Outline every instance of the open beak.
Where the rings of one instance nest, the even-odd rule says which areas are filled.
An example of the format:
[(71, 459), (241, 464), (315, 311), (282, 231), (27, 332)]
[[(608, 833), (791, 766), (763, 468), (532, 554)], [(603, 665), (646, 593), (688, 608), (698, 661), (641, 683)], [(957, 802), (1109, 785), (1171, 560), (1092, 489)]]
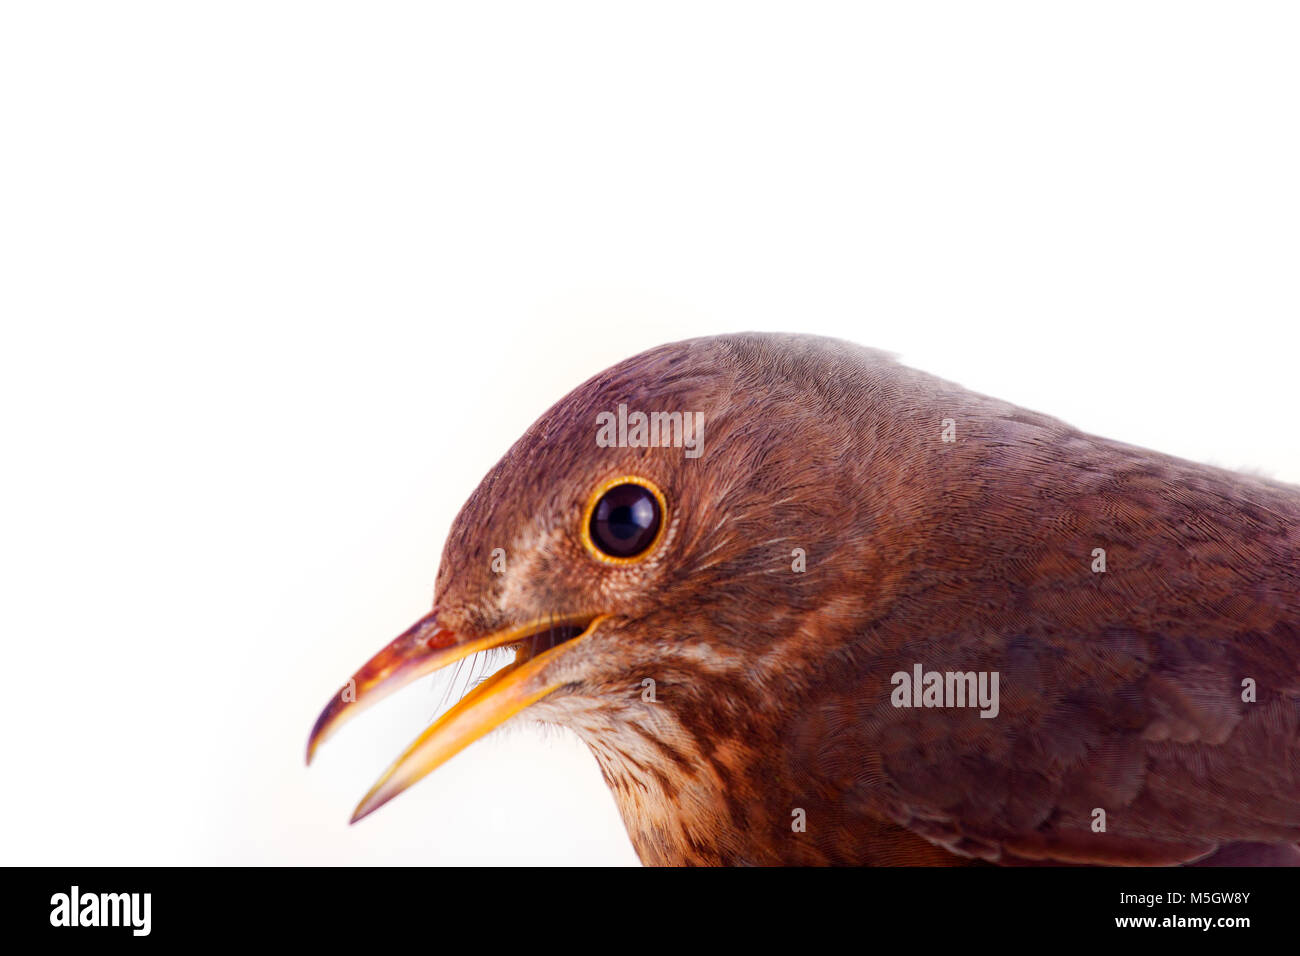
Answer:
[(358, 712), (417, 679), (481, 651), (516, 645), (516, 660), (490, 676), (429, 727), (394, 762), (360, 802), (351, 819), (354, 823), (407, 789), (470, 744), (557, 689), (563, 682), (546, 677), (550, 663), (591, 634), (602, 617), (591, 615), (545, 619), (476, 639), (462, 640), (454, 632), (438, 624), (436, 608), (369, 660), (326, 705), (314, 725), (306, 748), (309, 765), (319, 745)]

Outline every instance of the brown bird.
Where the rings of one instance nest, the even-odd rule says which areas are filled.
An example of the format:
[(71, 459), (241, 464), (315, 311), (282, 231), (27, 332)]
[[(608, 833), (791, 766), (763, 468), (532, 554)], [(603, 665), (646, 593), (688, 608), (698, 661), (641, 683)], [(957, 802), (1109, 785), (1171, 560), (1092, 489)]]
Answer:
[(363, 799), (353, 820), (372, 812), (472, 742), (520, 712), (573, 730), (595, 754), (641, 860), (647, 864), (1292, 863), (1300, 836), (1300, 490), (1084, 434), (1059, 421), (955, 386), (848, 343), (808, 336), (745, 333), (668, 344), (626, 360), (572, 391), (530, 428), (476, 489), (453, 524), (438, 573), (434, 609), (364, 666), (323, 711), (312, 732), (307, 756), (350, 715), (415, 678), (489, 648), (514, 646), (517, 657), (424, 731)]

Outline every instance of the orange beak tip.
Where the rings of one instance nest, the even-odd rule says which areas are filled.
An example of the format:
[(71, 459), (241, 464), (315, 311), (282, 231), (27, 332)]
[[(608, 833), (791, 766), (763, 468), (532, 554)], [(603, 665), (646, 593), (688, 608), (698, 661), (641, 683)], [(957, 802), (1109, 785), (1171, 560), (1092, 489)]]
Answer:
[(355, 809), (349, 821), (349, 825), (354, 825), (371, 814), (385, 803), (387, 802), (387, 798), (376, 801), (373, 794), (369, 794), (361, 801)]

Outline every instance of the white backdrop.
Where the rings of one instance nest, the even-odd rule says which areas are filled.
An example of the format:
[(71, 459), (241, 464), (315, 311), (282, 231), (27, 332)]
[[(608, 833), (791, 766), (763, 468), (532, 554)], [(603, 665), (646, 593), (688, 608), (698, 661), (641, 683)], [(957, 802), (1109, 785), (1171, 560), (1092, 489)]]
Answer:
[(637, 862), (594, 762), (574, 739), (510, 728), (478, 744), (359, 826), (346, 825), (355, 801), (429, 719), (443, 691), (415, 686), (349, 725), (306, 770), (301, 751), (316, 711), (354, 668), (427, 609), (445, 531), (466, 495), (532, 419), (590, 374), (660, 341), (740, 329), (811, 331), (898, 351), (906, 362), (1115, 438), (1300, 483), (1296, 414), (1300, 244), (1300, 9), (1287, 3), (660, 3), (13, 3), (0, 8), (0, 394), (3, 414), (0, 862), (43, 864)]

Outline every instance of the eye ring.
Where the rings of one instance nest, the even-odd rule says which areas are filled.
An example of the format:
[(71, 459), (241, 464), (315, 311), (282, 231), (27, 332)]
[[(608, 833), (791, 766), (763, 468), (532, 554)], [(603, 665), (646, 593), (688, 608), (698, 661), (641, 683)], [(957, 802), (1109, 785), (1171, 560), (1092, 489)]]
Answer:
[[(667, 527), (668, 508), (666, 496), (655, 483), (639, 475), (619, 475), (606, 480), (599, 484), (590, 497), (584, 510), (580, 528), (580, 533), (583, 545), (593, 557), (605, 564), (624, 566), (640, 563), (654, 551), (662, 541)], [(643, 548), (632, 555), (622, 556), (611, 554), (601, 548), (592, 536), (592, 523), (598, 506), (609, 492), (623, 485), (635, 486), (651, 493), (658, 507), (657, 526), (652, 540)]]

